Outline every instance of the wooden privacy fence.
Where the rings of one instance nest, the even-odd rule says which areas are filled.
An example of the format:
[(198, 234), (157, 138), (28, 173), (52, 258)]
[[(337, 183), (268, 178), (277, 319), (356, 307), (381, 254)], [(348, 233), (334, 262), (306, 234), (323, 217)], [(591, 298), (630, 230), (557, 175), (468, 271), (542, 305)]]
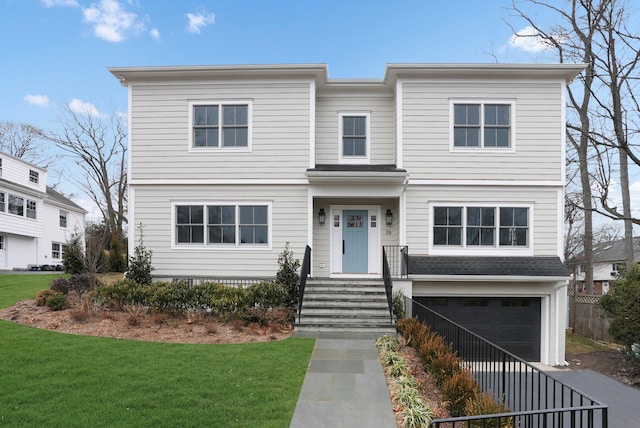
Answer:
[(581, 295), (575, 296), (575, 302), (573, 301), (574, 296), (570, 295), (568, 297), (570, 304), (569, 325), (576, 334), (598, 341), (609, 342), (613, 342), (608, 332), (610, 321), (604, 316), (604, 312), (597, 304), (599, 300), (600, 296), (594, 295)]

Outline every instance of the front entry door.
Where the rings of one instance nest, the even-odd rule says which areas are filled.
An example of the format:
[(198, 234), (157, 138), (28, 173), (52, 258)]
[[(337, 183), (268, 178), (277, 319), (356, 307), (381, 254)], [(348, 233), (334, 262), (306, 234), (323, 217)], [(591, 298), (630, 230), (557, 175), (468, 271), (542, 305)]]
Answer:
[(343, 210), (343, 217), (342, 240), (342, 271), (345, 273), (368, 273), (368, 210)]

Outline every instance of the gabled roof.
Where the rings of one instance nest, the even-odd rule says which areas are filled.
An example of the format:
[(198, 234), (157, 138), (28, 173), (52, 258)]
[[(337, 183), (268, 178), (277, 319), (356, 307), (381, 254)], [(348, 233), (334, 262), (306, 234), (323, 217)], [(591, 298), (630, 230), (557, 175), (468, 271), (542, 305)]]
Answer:
[[(593, 263), (618, 262), (623, 262), (625, 259), (625, 239), (610, 241), (593, 245)], [(634, 257), (636, 261), (640, 261), (640, 237), (635, 237), (633, 238)], [(578, 259), (582, 259), (582, 254), (579, 254)]]
[(409, 256), (409, 275), (418, 276), (449, 277), (471, 277), (475, 276), (488, 277), (540, 277), (558, 279), (567, 279), (569, 275), (567, 270), (559, 257), (497, 257), (433, 256)]
[(86, 214), (88, 211), (83, 208), (51, 187), (47, 185), (46, 189), (47, 199), (60, 205), (62, 205), (83, 213)]

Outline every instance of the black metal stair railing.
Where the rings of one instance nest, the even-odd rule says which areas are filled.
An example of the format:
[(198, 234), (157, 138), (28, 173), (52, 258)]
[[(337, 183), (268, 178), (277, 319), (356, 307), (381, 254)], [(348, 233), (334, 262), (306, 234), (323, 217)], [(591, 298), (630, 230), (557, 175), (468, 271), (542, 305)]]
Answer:
[(385, 249), (383, 246), (383, 255), (382, 259), (383, 265), (383, 277), (385, 289), (389, 311), (390, 318), (390, 322), (393, 323), (393, 314), (392, 291), (393, 287), (392, 282), (391, 275), (387, 258)]
[(608, 407), (585, 394), (567, 385), (513, 354), (499, 347), (414, 300), (406, 297), (405, 304), (407, 312), (417, 317), (433, 331), (443, 337), (463, 360), (481, 389), (492, 396), (496, 401), (504, 403), (512, 412), (506, 414), (434, 419), (430, 426), (435, 427), (463, 426), (468, 427), (510, 426), (523, 428), (532, 427), (571, 427), (608, 428)]
[(301, 319), (301, 312), (304, 294), (307, 278), (311, 271), (311, 248), (308, 244), (306, 247), (300, 274), (300, 279), (298, 297), (298, 323)]

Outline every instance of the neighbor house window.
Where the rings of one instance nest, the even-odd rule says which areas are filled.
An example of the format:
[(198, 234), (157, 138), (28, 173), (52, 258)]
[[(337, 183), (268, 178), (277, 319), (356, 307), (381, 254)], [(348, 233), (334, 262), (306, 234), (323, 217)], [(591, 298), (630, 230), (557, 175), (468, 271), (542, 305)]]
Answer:
[(51, 254), (52, 259), (61, 259), (61, 244), (59, 243), (54, 243), (56, 242), (52, 243), (52, 256)]
[(176, 205), (176, 244), (198, 244), (210, 246), (234, 246), (252, 244), (269, 245), (269, 205), (220, 204), (216, 205)]
[(5, 212), (6, 210), (6, 206), (5, 193), (0, 192), (0, 212)]
[(2, 158), (0, 158), (0, 178), (2, 175)]
[(26, 200), (26, 215), (28, 218), (35, 219), (37, 218), (37, 205), (36, 201)]
[(63, 228), (66, 228), (68, 223), (67, 220), (68, 213), (65, 211), (60, 210), (59, 213), (59, 226)]
[(453, 148), (512, 148), (512, 117), (513, 103), (453, 103)]
[(24, 198), (16, 196), (10, 194), (8, 198), (8, 212), (12, 214), (20, 216), (24, 216)]
[(0, 235), (0, 250), (4, 250), (4, 236), (2, 235)]
[(340, 160), (344, 163), (361, 163), (368, 162), (369, 156), (369, 145), (370, 135), (369, 113), (354, 113), (346, 112), (339, 114), (339, 120), (340, 148), (339, 146)]
[(434, 206), (433, 211), (433, 246), (454, 246), (468, 248), (523, 247), (529, 247), (529, 208), (525, 207), (449, 206)]
[(250, 105), (243, 103), (214, 103), (210, 104), (192, 104), (192, 148), (248, 148), (250, 141), (250, 132), (249, 125)]
[(39, 174), (37, 171), (31, 170), (29, 172), (29, 181), (37, 184), (39, 181)]

